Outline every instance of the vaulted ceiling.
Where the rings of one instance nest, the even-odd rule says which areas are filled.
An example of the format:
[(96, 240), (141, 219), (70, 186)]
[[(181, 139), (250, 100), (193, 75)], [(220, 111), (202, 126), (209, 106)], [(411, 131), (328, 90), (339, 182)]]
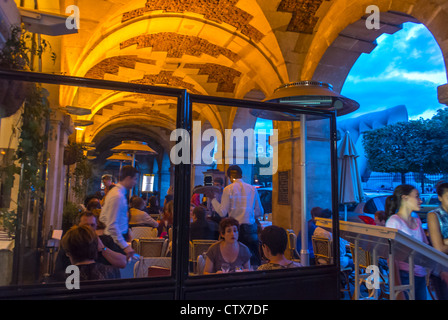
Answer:
[[(435, 0), (389, 0), (381, 1), (361, 0), (357, 1), (337, 0), (185, 0), (105, 0), (99, 1), (77, 0), (80, 13), (80, 28), (77, 34), (63, 36), (60, 46), (60, 72), (74, 76), (182, 88), (191, 93), (236, 98), (253, 98), (261, 100), (269, 96), (282, 84), (302, 80), (318, 80), (332, 83), (337, 91), (341, 89), (349, 70), (360, 54), (370, 52), (376, 45), (375, 39), (383, 33), (392, 33), (400, 29), (402, 23), (407, 21), (422, 22), (433, 32), (447, 59), (448, 33), (444, 26), (448, 9)], [(80, 88), (62, 87), (59, 93), (60, 106), (73, 105), (90, 108), (92, 113), (77, 119), (94, 121), (92, 125), (77, 133), (77, 141), (101, 143), (101, 139), (118, 129), (122, 134), (137, 121), (143, 126), (171, 130), (175, 128), (176, 101), (172, 98)], [(196, 120), (208, 121), (212, 127), (222, 130), (232, 127), (236, 112), (210, 105), (194, 105), (194, 116)], [(381, 10), (381, 29), (370, 32), (365, 28), (366, 6), (376, 4)], [(40, 0), (39, 9), (61, 13), (73, 2), (60, 0), (58, 6), (51, 0)], [(163, 137), (157, 144), (165, 147), (169, 142)]]

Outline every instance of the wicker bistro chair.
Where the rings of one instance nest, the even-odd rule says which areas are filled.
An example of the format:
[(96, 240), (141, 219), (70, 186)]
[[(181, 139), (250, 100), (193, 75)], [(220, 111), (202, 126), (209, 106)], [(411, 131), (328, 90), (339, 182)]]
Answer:
[(149, 227), (135, 226), (137, 227), (132, 227), (130, 228), (132, 236), (133, 239), (144, 238), (157, 238), (157, 232), (158, 234), (157, 228)]
[(196, 274), (198, 273), (197, 262), (198, 255), (199, 256), (205, 254), (208, 250), (210, 246), (217, 242), (217, 240), (207, 240), (198, 239), (194, 240), (190, 240), (190, 261), (193, 272)]
[[(360, 284), (365, 283), (369, 275), (366, 272), (367, 267), (373, 264), (372, 257), (370, 252), (360, 247), (358, 247), (357, 261), (359, 269), (359, 278)], [(375, 289), (369, 290), (369, 294), (368, 299), (389, 299), (389, 293), (387, 289), (387, 281), (382, 273), (379, 273), (380, 279), (380, 296), (378, 297)], [(352, 243), (350, 243), (350, 250), (353, 257), (355, 257), (355, 245)], [(356, 264), (355, 267), (356, 269)]]
[[(329, 239), (312, 236), (312, 240), (313, 248), (315, 259), (317, 265), (323, 265), (330, 264), (334, 263), (332, 253), (332, 243)], [(354, 271), (350, 268), (341, 268), (341, 274), (342, 278), (345, 282), (343, 286), (341, 286), (341, 292), (347, 292), (351, 300), (352, 298), (349, 280), (349, 275)]]
[(168, 246), (168, 239), (152, 238), (140, 238), (132, 240), (132, 247), (136, 252), (138, 254), (143, 257), (165, 257), (167, 252)]

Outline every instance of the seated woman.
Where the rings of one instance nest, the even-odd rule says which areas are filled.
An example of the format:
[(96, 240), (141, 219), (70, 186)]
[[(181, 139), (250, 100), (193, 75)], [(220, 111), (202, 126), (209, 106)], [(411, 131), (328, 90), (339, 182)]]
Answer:
[(62, 246), (70, 260), (71, 264), (78, 266), (80, 273), (80, 280), (100, 280), (108, 278), (108, 272), (105, 265), (96, 262), (98, 251), (98, 238), (95, 232), (91, 227), (84, 225), (74, 226), (66, 233), (62, 239)]
[(161, 212), (161, 209), (158, 204), (158, 200), (156, 196), (151, 196), (148, 201), (148, 205), (146, 208), (146, 212), (153, 218), (158, 218)]
[(204, 269), (204, 274), (233, 272), (245, 269), (250, 270), (250, 262), (251, 254), (249, 249), (243, 244), (238, 241), (239, 227), (239, 222), (235, 219), (230, 217), (222, 220), (219, 225), (219, 231), (222, 239), (210, 247), (206, 254), (206, 261)]
[(217, 223), (206, 218), (206, 212), (204, 207), (200, 206), (195, 207), (192, 213), (193, 221), (190, 226), (190, 240), (200, 239), (213, 240), (218, 240), (219, 236), (219, 227)]
[(146, 208), (145, 201), (140, 197), (133, 197), (131, 203), (131, 207), (129, 211), (129, 227), (141, 226), (158, 228), (158, 224), (149, 214), (142, 210)]
[(286, 249), (288, 240), (286, 231), (282, 228), (277, 226), (272, 225), (267, 227), (262, 230), (260, 237), (263, 253), (269, 262), (265, 264), (260, 265), (257, 270), (270, 270), (290, 268), (300, 267), (302, 266), (300, 263), (288, 260), (285, 256), (284, 253)]

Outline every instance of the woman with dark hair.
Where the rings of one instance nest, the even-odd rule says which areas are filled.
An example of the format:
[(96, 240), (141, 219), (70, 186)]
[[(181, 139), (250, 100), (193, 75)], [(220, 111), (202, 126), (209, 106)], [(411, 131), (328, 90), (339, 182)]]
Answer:
[[(395, 228), (418, 240), (429, 244), (422, 227), (422, 223), (419, 217), (412, 212), (418, 211), (422, 202), (419, 196), (418, 190), (412, 185), (403, 184), (396, 187), (393, 194), (387, 198), (385, 210), (387, 220), (385, 226), (389, 228)], [(426, 271), (424, 267), (416, 265), (414, 266), (415, 284), (415, 300), (427, 300), (426, 289)], [(398, 284), (406, 285), (409, 284), (409, 265), (402, 261), (396, 261), (396, 267), (399, 271), (397, 280)]]
[(301, 267), (301, 264), (287, 259), (284, 254), (286, 249), (288, 240), (286, 231), (282, 228), (277, 226), (272, 225), (267, 227), (262, 230), (260, 237), (263, 252), (264, 256), (268, 259), (268, 263), (260, 265), (257, 270), (269, 270), (290, 268)]
[(107, 274), (108, 274), (105, 264), (97, 263), (96, 261), (98, 253), (98, 238), (94, 231), (91, 227), (84, 225), (79, 226), (73, 226), (64, 236), (61, 241), (62, 246), (70, 260), (71, 264), (77, 266), (80, 271), (80, 280), (100, 280), (108, 278)]
[(200, 206), (194, 208), (192, 213), (193, 221), (190, 225), (190, 240), (200, 239), (213, 240), (218, 240), (219, 236), (219, 227), (217, 223), (206, 218), (206, 212), (204, 207)]
[[(444, 182), (437, 186), (437, 190), (438, 198), (441, 203), (439, 207), (428, 213), (427, 219), (428, 225), (428, 229), (432, 245), (436, 249), (448, 255), (448, 183)], [(439, 300), (448, 300), (448, 284), (443, 282), (439, 275), (432, 275), (431, 280), (436, 292), (436, 294)]]
[(245, 245), (238, 241), (239, 229), (239, 222), (235, 219), (230, 217), (222, 220), (219, 225), (220, 234), (222, 239), (210, 247), (206, 254), (206, 261), (204, 269), (204, 274), (217, 273), (225, 273), (246, 270), (250, 270), (250, 264), (251, 252)]
[(151, 196), (148, 201), (149, 206), (147, 206), (146, 211), (149, 214), (154, 218), (154, 217), (159, 215), (161, 211), (161, 209), (158, 204), (158, 198), (155, 196)]
[(162, 218), (157, 228), (158, 228), (158, 237), (167, 237), (169, 232), (169, 229), (172, 228), (173, 224), (173, 211), (174, 213), (173, 206), (174, 202), (175, 201), (171, 200), (164, 206), (163, 211)]

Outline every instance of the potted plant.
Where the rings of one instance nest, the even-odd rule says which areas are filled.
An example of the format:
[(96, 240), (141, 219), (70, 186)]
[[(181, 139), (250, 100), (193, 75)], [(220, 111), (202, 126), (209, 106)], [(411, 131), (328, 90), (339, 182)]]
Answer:
[[(51, 48), (50, 44), (44, 39), (38, 44), (36, 44), (34, 36), (21, 27), (13, 26), (11, 29), (11, 35), (0, 51), (0, 68), (11, 70), (22, 70), (29, 71), (32, 61), (35, 56), (41, 58), (43, 53), (50, 47)], [(8, 117), (15, 113), (22, 105), (29, 92), (30, 88), (32, 84), (28, 82), (0, 79), (0, 118), (4, 117)], [(51, 53), (51, 58), (54, 62), (56, 58), (55, 53)], [(28, 45), (31, 41), (31, 46)]]

